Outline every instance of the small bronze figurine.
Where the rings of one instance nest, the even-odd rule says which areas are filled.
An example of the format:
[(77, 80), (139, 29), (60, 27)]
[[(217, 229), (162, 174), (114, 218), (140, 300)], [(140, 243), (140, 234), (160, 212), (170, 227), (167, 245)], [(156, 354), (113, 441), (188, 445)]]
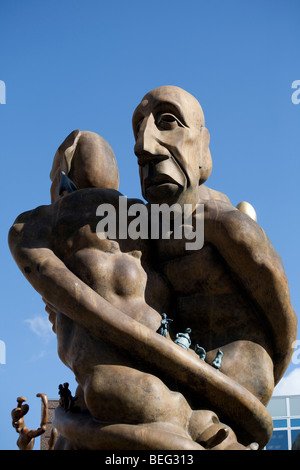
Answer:
[(190, 328), (186, 328), (185, 333), (177, 333), (176, 336), (174, 343), (187, 350), (188, 350), (191, 344), (191, 341), (190, 336), (191, 330)]
[(169, 330), (169, 326), (172, 321), (173, 323), (173, 320), (168, 318), (167, 317), (166, 313), (162, 313), (162, 315), (161, 326), (158, 328), (157, 333), (165, 337), (167, 337), (167, 335)]
[(60, 405), (65, 411), (69, 411), (76, 412), (76, 408), (74, 404), (77, 399), (77, 397), (73, 397), (70, 390), (69, 389), (69, 384), (67, 383), (62, 384), (59, 385)]
[[(219, 348), (216, 356), (211, 365), (215, 368), (219, 370), (221, 368), (223, 355), (224, 355), (222, 351)], [(205, 349), (197, 344), (196, 343), (194, 350), (201, 360), (205, 361), (206, 356), (206, 352)]]
[(34, 445), (34, 439), (39, 436), (43, 434), (46, 430), (47, 423), (48, 419), (48, 396), (42, 393), (39, 393), (35, 396), (41, 397), (43, 405), (43, 409), (41, 422), (40, 427), (36, 430), (30, 430), (26, 427), (24, 417), (29, 411), (29, 404), (22, 404), (26, 401), (26, 397), (18, 397), (17, 400), (18, 405), (11, 413), (13, 426), (19, 434), (19, 437), (17, 441), (17, 444), (20, 450), (32, 450)]
[(223, 355), (223, 352), (219, 349), (215, 358), (211, 365), (215, 368), (219, 370), (221, 367)]
[(200, 359), (204, 361), (206, 357), (206, 353), (205, 349), (197, 344), (196, 344), (194, 349), (196, 353), (199, 357)]

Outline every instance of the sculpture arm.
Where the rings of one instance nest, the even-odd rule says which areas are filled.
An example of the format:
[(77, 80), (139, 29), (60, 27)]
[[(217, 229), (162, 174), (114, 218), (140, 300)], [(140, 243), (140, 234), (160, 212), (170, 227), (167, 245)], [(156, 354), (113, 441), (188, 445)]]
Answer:
[[(127, 351), (133, 353), (133, 338), (136, 337), (136, 355), (140, 347), (144, 350), (143, 343), (148, 341), (148, 336), (153, 335), (154, 341), (158, 343), (158, 350), (161, 337), (113, 306), (73, 273), (55, 253), (52, 240), (55, 234), (55, 221), (57, 217), (57, 204), (46, 206), (42, 206), (32, 211), (26, 212), (18, 217), (9, 232), (8, 241), (13, 258), (28, 281), (42, 297), (47, 306), (47, 311), (53, 313), (59, 311), (81, 326), (85, 328), (95, 337), (109, 342), (117, 347)], [(150, 355), (145, 354), (146, 362)]]
[[(215, 374), (215, 369), (175, 344), (123, 313), (100, 296), (69, 270), (53, 251), (52, 242), (52, 229), (55, 219), (55, 213), (50, 205), (19, 217), (9, 232), (9, 246), (15, 261), (27, 279), (39, 294), (45, 298), (54, 309), (60, 311), (72, 320), (88, 330), (96, 337), (111, 344), (142, 361), (157, 372), (158, 376), (168, 376), (175, 379), (193, 392), (198, 397), (202, 395), (211, 401), (218, 411), (219, 404), (224, 402), (224, 396), (228, 397), (227, 410), (233, 422), (239, 422), (242, 415), (247, 417), (248, 432), (264, 445), (269, 438), (273, 422), (266, 409), (251, 393), (227, 377), (219, 374)], [(259, 426), (261, 437), (257, 437), (257, 426)], [(253, 409), (259, 411), (253, 415)]]
[(42, 414), (40, 426), (41, 433), (45, 432), (46, 430), (47, 425), (48, 421), (48, 397), (47, 395), (42, 393), (39, 393), (35, 396), (40, 397), (41, 397), (43, 407), (42, 410)]
[[(52, 243), (52, 230), (55, 214), (52, 206), (44, 206), (26, 213), (18, 217), (9, 232), (8, 242), (12, 254), (18, 266), (28, 281), (50, 306), (51, 311), (60, 311), (79, 324), (86, 328), (96, 336), (101, 337), (109, 336), (113, 333), (105, 327), (105, 323), (100, 320), (102, 316), (106, 318), (114, 309), (110, 303), (106, 301), (68, 269), (61, 259), (54, 253)], [(123, 312), (117, 311), (122, 317)]]
[(225, 261), (233, 276), (240, 283), (241, 289), (247, 292), (252, 300), (262, 313), (271, 329), (274, 345), (274, 370), (276, 383), (280, 380), (290, 361), (293, 350), (292, 345), (296, 337), (297, 319), (290, 300), (289, 288), (287, 279), (281, 259), (262, 228), (247, 215), (234, 208), (231, 204), (221, 201), (205, 201), (205, 217), (204, 221), (205, 239), (214, 245)]
[(48, 419), (48, 397), (47, 395), (42, 393), (38, 393), (36, 396), (41, 398), (43, 406), (42, 410), (42, 414), (40, 426), (38, 429), (34, 430), (29, 430), (27, 436), (31, 439), (38, 437), (45, 433), (47, 427)]

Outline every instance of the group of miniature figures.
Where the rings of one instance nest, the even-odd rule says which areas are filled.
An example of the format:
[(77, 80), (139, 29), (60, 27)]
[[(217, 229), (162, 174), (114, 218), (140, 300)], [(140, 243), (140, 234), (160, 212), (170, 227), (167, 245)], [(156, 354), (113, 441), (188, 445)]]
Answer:
[[(191, 337), (190, 339), (191, 329), (187, 327), (184, 333), (180, 332), (176, 334), (176, 338), (173, 342), (187, 351), (190, 348), (191, 344)], [(166, 313), (162, 313), (162, 317), (161, 324), (157, 332), (159, 334), (163, 336), (163, 337), (167, 337), (168, 331), (169, 331), (169, 327), (173, 320), (167, 317)], [(222, 363), (223, 353), (219, 348), (217, 354), (211, 365), (218, 370), (221, 368)], [(194, 350), (201, 360), (205, 361), (206, 353), (205, 349), (198, 344), (196, 344)]]
[(69, 384), (67, 383), (61, 384), (58, 386), (60, 398), (59, 403), (62, 408), (66, 411), (77, 412), (79, 408), (75, 406), (75, 401), (76, 401), (78, 397), (73, 397), (70, 390), (69, 389)]

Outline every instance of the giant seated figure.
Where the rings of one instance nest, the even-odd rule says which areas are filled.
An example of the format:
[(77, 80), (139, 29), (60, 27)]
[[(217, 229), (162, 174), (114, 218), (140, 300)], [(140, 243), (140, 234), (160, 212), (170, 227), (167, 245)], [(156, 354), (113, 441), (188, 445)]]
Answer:
[[(186, 240), (171, 236), (154, 239), (121, 237), (117, 229), (115, 236), (99, 236), (97, 232), (97, 208), (105, 203), (120, 210), (119, 176), (115, 156), (107, 142), (92, 132), (73, 131), (66, 139), (55, 154), (52, 171), (51, 203), (20, 215), (10, 229), (9, 244), (15, 260), (27, 279), (43, 298), (57, 337), (59, 358), (73, 371), (78, 383), (76, 413), (67, 412), (58, 406), (53, 421), (60, 435), (56, 449), (141, 449), (164, 450), (250, 449), (265, 446), (272, 434), (272, 420), (266, 408), (275, 386), (283, 375), (290, 361), (296, 333), (296, 316), (290, 301), (288, 283), (281, 259), (263, 230), (252, 217), (232, 205), (227, 196), (206, 186), (212, 167), (208, 133), (200, 104), (193, 96), (178, 87), (166, 86), (151, 91), (142, 99), (133, 114), (133, 129), (136, 141), (134, 149), (138, 162), (142, 193), (146, 203), (131, 198), (127, 202), (128, 209), (138, 203), (148, 211), (151, 225), (151, 208), (154, 204), (192, 208), (192, 221), (195, 226), (200, 216), (196, 209), (199, 204), (203, 204), (204, 243), (201, 249), (186, 249)], [(164, 313), (172, 319), (167, 335), (158, 334)], [(178, 332), (190, 332), (188, 346), (184, 349), (176, 340)], [(221, 368), (212, 367), (213, 361), (222, 350)], [(197, 353), (199, 346), (206, 353), (201, 359)]]

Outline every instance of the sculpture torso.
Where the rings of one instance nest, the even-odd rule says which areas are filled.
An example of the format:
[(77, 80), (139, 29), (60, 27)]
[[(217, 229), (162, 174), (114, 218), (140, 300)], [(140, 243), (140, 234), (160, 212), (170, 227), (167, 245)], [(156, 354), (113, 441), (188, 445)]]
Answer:
[[(99, 204), (107, 202), (107, 196), (111, 203), (117, 204), (119, 193), (93, 189), (78, 191), (64, 198), (57, 207), (54, 246), (54, 250), (70, 270), (107, 301), (137, 321), (156, 331), (161, 324), (161, 316), (157, 311), (158, 307), (166, 309), (169, 297), (167, 285), (160, 276), (151, 269), (145, 260), (148, 256), (148, 249), (144, 240), (102, 240), (97, 236), (96, 225), (99, 220), (96, 216), (96, 209)], [(95, 338), (92, 334), (62, 314), (57, 313), (55, 326), (58, 342), (58, 351), (60, 359), (74, 371), (77, 380), (83, 389), (88, 407), (93, 416), (104, 421), (116, 421), (116, 412), (113, 402), (113, 389), (116, 393), (130, 380), (133, 388), (130, 394), (123, 393), (124, 401), (121, 408), (117, 410), (118, 419), (122, 421), (139, 420), (132, 411), (132, 406), (138, 406), (137, 389), (143, 403), (144, 392), (141, 387), (135, 388), (134, 377), (138, 372), (132, 372), (136, 362), (125, 353), (105, 342)], [(149, 381), (148, 387), (150, 387), (154, 379)], [(131, 375), (132, 379), (127, 378)]]
[(160, 266), (162, 271), (170, 283), (174, 292), (176, 300), (172, 327), (176, 327), (176, 331), (183, 331), (187, 327), (191, 328), (192, 349), (197, 343), (207, 351), (206, 362), (211, 364), (219, 348), (223, 351), (222, 372), (235, 380), (249, 390), (263, 402), (267, 403), (272, 393), (274, 385), (273, 370), (273, 364), (269, 354), (271, 350), (267, 332), (258, 311), (230, 273), (223, 260), (213, 245), (207, 243), (200, 251), (174, 257), (174, 251), (168, 260), (168, 248), (172, 244), (167, 240), (159, 243), (159, 251), (164, 260)]
[[(177, 240), (174, 251), (173, 240), (161, 240), (158, 244), (158, 259), (163, 260), (160, 265), (161, 272), (168, 280), (172, 289), (172, 309), (169, 314), (174, 320), (171, 326), (171, 338), (175, 338), (176, 333), (188, 327), (192, 330), (191, 355), (196, 342), (207, 351), (206, 361), (211, 364), (219, 348), (223, 350), (222, 372), (244, 386), (263, 402), (267, 403), (272, 393), (274, 385), (272, 361), (269, 354), (271, 348), (265, 327), (258, 311), (229, 271), (224, 261), (212, 244), (208, 243), (199, 251), (183, 254)], [(168, 286), (160, 275), (153, 270), (145, 260), (149, 257), (150, 247), (144, 240), (101, 240), (96, 233), (96, 209), (99, 204), (109, 201), (117, 206), (119, 193), (94, 189), (81, 191), (65, 199), (60, 203), (55, 231), (55, 251), (68, 268), (100, 295), (119, 309), (141, 323), (156, 331), (160, 324), (161, 317), (156, 310), (161, 312), (168, 310), (169, 296)], [(90, 334), (64, 316), (58, 315), (56, 328), (58, 339), (58, 347), (60, 358), (73, 370), (84, 386), (94, 367), (104, 363), (132, 366), (132, 359), (103, 342), (92, 338)]]

